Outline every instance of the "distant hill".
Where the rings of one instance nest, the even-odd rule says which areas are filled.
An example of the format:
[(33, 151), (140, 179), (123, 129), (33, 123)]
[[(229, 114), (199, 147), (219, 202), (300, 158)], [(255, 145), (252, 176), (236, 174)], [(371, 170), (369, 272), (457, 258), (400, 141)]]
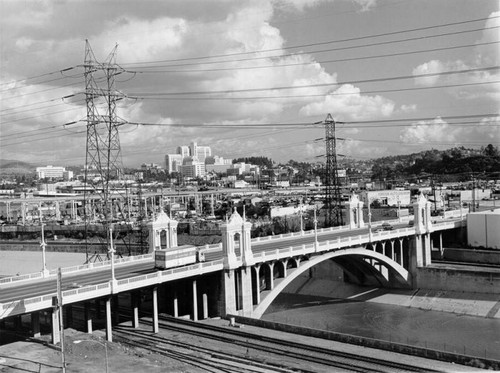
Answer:
[(0, 174), (5, 175), (18, 175), (29, 174), (34, 173), (36, 167), (32, 164), (25, 162), (21, 161), (13, 160), (0, 159)]

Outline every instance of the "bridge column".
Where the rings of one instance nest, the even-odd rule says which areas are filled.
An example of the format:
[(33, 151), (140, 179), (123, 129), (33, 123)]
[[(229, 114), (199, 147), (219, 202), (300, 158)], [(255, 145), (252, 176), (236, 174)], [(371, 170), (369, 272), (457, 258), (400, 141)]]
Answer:
[(153, 321), (153, 333), (155, 333), (155, 334), (159, 332), (159, 325), (158, 304), (158, 290), (157, 286), (154, 286), (152, 290), (152, 295)]
[(197, 281), (195, 280), (193, 280), (192, 285), (192, 289), (193, 315), (193, 319), (194, 321), (198, 321), (198, 302), (197, 285)]
[(416, 234), (410, 242), (410, 262), (409, 269), (413, 276), (416, 272), (416, 269), (420, 267), (425, 267), (431, 263), (430, 235), (431, 234)]
[(386, 248), (386, 241), (381, 241), (382, 250), (381, 254), (385, 256), (387, 256), (385, 246)]
[(204, 320), (208, 318), (208, 295), (205, 293), (202, 294), (203, 310), (203, 316), (202, 316)]
[(274, 288), (274, 263), (269, 263), (270, 274), (269, 279), (270, 283), (269, 286), (269, 290), (273, 290)]
[(391, 247), (390, 258), (395, 261), (395, 248), (394, 244), (395, 246), (394, 240), (392, 240), (390, 241)]
[(442, 238), (442, 232), (439, 232), (439, 246), (440, 258), (442, 259), (444, 255), (443, 243)]
[(132, 313), (132, 324), (133, 328), (138, 328), (139, 326), (139, 316), (140, 296), (140, 291), (135, 291), (131, 293)]
[(403, 249), (403, 239), (399, 239), (400, 244), (399, 249), (399, 263), (403, 268), (404, 266)]
[(53, 307), (52, 309), (51, 316), (52, 339), (52, 344), (57, 344), (61, 342), (60, 328), (59, 321), (59, 313), (57, 307)]
[(178, 296), (177, 291), (174, 291), (173, 308), (174, 308), (173, 313), (174, 313), (174, 317), (177, 318), (179, 316), (178, 305)]
[(253, 309), (253, 297), (252, 284), (251, 267), (242, 267), (241, 272), (241, 290), (242, 310), (243, 316), (251, 317)]
[(34, 338), (38, 338), (41, 336), (40, 327), (40, 311), (34, 311), (36, 312), (32, 312), (30, 316), (31, 320), (31, 325), (32, 335)]
[(255, 290), (255, 294), (256, 298), (255, 300), (255, 304), (260, 304), (260, 265), (255, 265), (254, 268), (256, 273), (254, 286)]
[(90, 304), (89, 302), (85, 302), (84, 305), (84, 318), (86, 325), (86, 332), (90, 334), (93, 332), (93, 326), (92, 321)]
[(282, 260), (282, 262), (281, 262), (283, 266), (283, 278), (286, 278), (287, 276), (287, 266), (288, 260), (284, 259), (286, 260)]
[(223, 270), (223, 294), (221, 295), (222, 299), (221, 304), (221, 308), (219, 311), (220, 314), (224, 316), (228, 314), (236, 314), (236, 297), (235, 276), (235, 272), (232, 268), (231, 270)]
[(110, 296), (105, 300), (106, 318), (106, 339), (108, 342), (112, 342), (112, 316), (111, 307), (112, 297)]

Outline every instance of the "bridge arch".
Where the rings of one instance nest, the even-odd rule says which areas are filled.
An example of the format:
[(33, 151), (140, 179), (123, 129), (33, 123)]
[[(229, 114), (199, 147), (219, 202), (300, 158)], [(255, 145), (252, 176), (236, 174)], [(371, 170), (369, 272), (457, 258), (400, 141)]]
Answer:
[[(380, 281), (382, 285), (388, 285), (388, 280), (383, 278), (382, 274), (373, 267), (373, 265), (366, 263), (365, 259), (373, 260), (387, 268), (391, 280), (396, 280), (402, 287), (409, 287), (411, 283), (411, 274), (404, 268), (396, 262), (384, 255), (375, 251), (367, 250), (361, 246), (356, 248), (352, 248), (327, 252), (321, 255), (314, 256), (305, 261), (300, 261), (299, 266), (287, 272), (287, 276), (275, 282), (274, 287), (266, 294), (261, 298), (261, 302), (256, 306), (252, 312), (252, 317), (260, 318), (275, 299), (288, 285), (302, 274), (318, 264), (327, 260), (344, 257), (349, 257), (361, 265), (365, 265), (364, 272), (370, 267), (373, 274), (377, 271), (377, 277)], [(343, 263), (336, 262), (343, 268)]]

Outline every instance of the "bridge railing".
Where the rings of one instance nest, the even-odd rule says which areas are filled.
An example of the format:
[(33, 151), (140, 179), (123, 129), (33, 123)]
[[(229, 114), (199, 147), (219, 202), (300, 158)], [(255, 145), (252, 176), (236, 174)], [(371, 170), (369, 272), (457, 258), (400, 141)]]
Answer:
[[(273, 250), (265, 251), (258, 253), (254, 253), (254, 259), (258, 262), (262, 262), (287, 258), (293, 256), (305, 255), (317, 252), (322, 252), (332, 250), (344, 249), (349, 247), (362, 245), (370, 243), (370, 234), (363, 234), (354, 236), (340, 237), (340, 236), (335, 239), (322, 241), (318, 241), (317, 246), (313, 243), (308, 244), (294, 245), (284, 248)], [(377, 242), (381, 240), (396, 239), (405, 236), (414, 235), (415, 231), (414, 227), (407, 227), (394, 230), (373, 231), (371, 235), (371, 242)]]
[(43, 276), (42, 272), (38, 272), (34, 273), (16, 276), (1, 278), (0, 279), (0, 285), (5, 284), (7, 284), (20, 281), (31, 280), (43, 278)]
[[(97, 262), (61, 268), (61, 273), (66, 274), (86, 270), (93, 270), (106, 269), (111, 266), (111, 260), (106, 260), (101, 262)], [(36, 272), (29, 274), (0, 278), (0, 286), (4, 285), (13, 284), (17, 283), (21, 281), (26, 281), (38, 279), (43, 279), (48, 277), (44, 277), (42, 272)], [(134, 262), (152, 260), (154, 255), (152, 253), (115, 259), (114, 263), (117, 265), (121, 265)], [(48, 276), (53, 277), (57, 275), (59, 269), (53, 269), (49, 271)]]

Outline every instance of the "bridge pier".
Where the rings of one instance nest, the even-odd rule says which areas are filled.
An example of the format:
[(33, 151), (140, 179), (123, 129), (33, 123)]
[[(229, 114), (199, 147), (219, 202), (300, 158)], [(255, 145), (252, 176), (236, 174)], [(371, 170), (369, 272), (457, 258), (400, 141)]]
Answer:
[(198, 321), (198, 304), (197, 297), (198, 299), (197, 290), (197, 282), (198, 281), (194, 280), (192, 282), (192, 300), (193, 306), (192, 304), (193, 310), (193, 319), (194, 321)]
[(178, 300), (178, 296), (177, 291), (174, 291), (173, 306), (173, 314), (175, 318), (178, 318), (179, 316)]
[(41, 336), (40, 327), (40, 311), (34, 311), (36, 312), (32, 312), (30, 316), (31, 322), (32, 337), (37, 338)]
[(52, 339), (52, 344), (57, 344), (61, 342), (60, 328), (59, 321), (59, 313), (57, 307), (53, 307), (52, 309), (51, 316)]
[(139, 328), (139, 316), (140, 296), (140, 290), (138, 291), (133, 291), (131, 294), (132, 317), (132, 325), (135, 329)]
[(202, 294), (203, 310), (203, 319), (207, 319), (209, 317), (208, 312), (208, 295), (205, 293)]
[(152, 290), (152, 299), (153, 325), (153, 333), (156, 333), (155, 334), (159, 332), (159, 324), (158, 303), (158, 287), (154, 286)]
[(240, 294), (241, 300), (241, 305), (243, 316), (251, 316), (253, 309), (253, 297), (252, 284), (251, 267), (242, 267), (241, 270), (241, 277), (240, 275), (241, 290)]
[(255, 281), (254, 285), (255, 293), (255, 304), (259, 305), (261, 300), (260, 297), (260, 265), (256, 265), (254, 266), (255, 272)]
[(112, 342), (112, 314), (111, 309), (112, 297), (110, 296), (108, 297), (107, 297), (105, 301), (106, 317), (106, 339), (108, 342)]
[(274, 288), (274, 267), (275, 263), (273, 261), (272, 263), (268, 263), (269, 271), (269, 276), (268, 281), (269, 279), (269, 284), (267, 287), (268, 290), (273, 290)]
[(85, 302), (84, 305), (84, 318), (86, 326), (86, 331), (89, 335), (90, 334), (93, 332), (93, 321), (91, 315), (91, 309), (90, 304), (89, 302)]
[(236, 294), (235, 283), (236, 285), (235, 276), (235, 270), (223, 270), (223, 289), (221, 309), (219, 311), (220, 314), (224, 316), (228, 314), (236, 314)]

